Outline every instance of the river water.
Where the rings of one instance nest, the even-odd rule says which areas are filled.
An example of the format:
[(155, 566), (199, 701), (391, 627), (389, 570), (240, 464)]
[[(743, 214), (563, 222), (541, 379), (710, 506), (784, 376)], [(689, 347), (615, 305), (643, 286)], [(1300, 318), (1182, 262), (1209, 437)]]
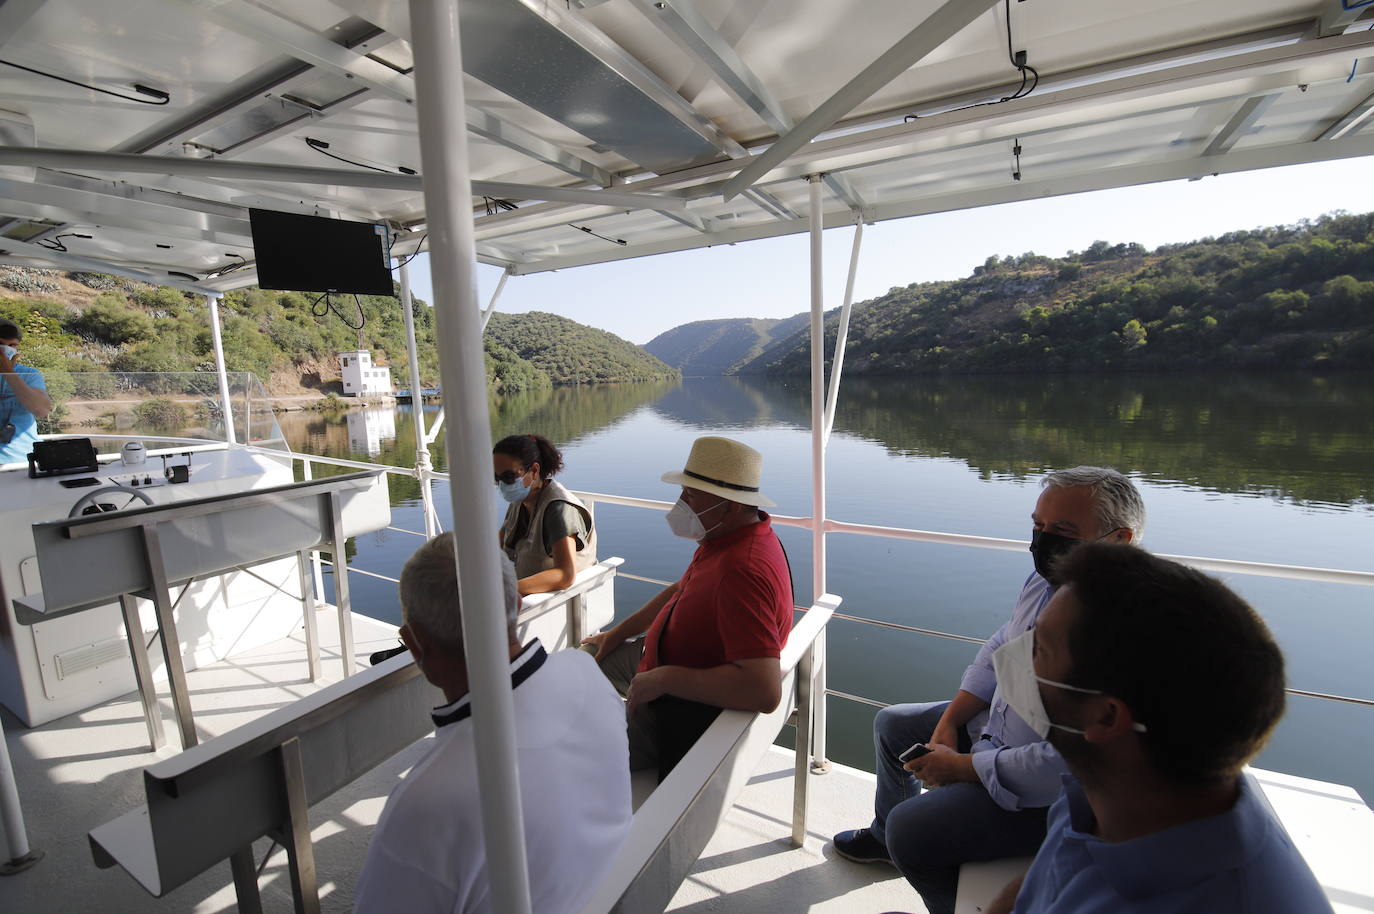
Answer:
[[(846, 378), (828, 454), (828, 516), (842, 521), (1027, 540), (1040, 478), (1047, 469), (1083, 464), (1111, 465), (1137, 478), (1149, 509), (1144, 546), (1162, 553), (1374, 571), (1374, 375), (1252, 374)], [(717, 377), (673, 384), (566, 388), (493, 400), (492, 436), (537, 431), (561, 445), (567, 465), (560, 478), (573, 489), (673, 501), (677, 490), (658, 481), (662, 471), (680, 468), (695, 436), (710, 433), (737, 437), (765, 454), (764, 488), (782, 514), (809, 515), (809, 389), (806, 383)], [(1005, 620), (1032, 562), (1027, 554), (832, 534), (827, 587), (844, 598), (844, 613), (984, 639)], [(1374, 699), (1368, 649), (1374, 641), (1374, 588), (1235, 575), (1226, 579), (1263, 614), (1286, 652), (1291, 687)], [(838, 620), (831, 625), (829, 687), (887, 703), (950, 697), (977, 645)], [(1374, 802), (1374, 708), (1291, 696), (1288, 713), (1258, 765), (1353, 785)], [(414, 414), (405, 405), (332, 414), (290, 413), (278, 416), (289, 443), (297, 451), (410, 466), (414, 461)], [(659, 512), (602, 505), (597, 508), (601, 556), (623, 555), (628, 573), (675, 580), (690, 559), (692, 545), (670, 535)], [(828, 755), (840, 762), (872, 770), (871, 707), (831, 697)], [(358, 538), (352, 567), (394, 576), (421, 539), (392, 530)], [(400, 621), (394, 585), (354, 574), (355, 609), (388, 621)], [(810, 602), (810, 544), (805, 531), (781, 528), (791, 558), (799, 604)], [(415, 481), (391, 477), (395, 526), (423, 530)], [(618, 616), (630, 613), (655, 592), (655, 586), (621, 579), (616, 584)], [(446, 530), (452, 522), (446, 488), (435, 492)], [(445, 467), (442, 441), (433, 450), (436, 466)]]

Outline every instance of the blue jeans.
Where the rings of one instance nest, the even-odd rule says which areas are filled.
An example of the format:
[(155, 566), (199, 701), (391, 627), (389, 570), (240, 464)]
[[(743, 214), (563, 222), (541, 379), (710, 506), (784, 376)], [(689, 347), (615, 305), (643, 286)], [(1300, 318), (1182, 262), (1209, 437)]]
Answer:
[[(874, 732), (877, 787), (872, 834), (885, 845), (894, 864), (920, 894), (931, 914), (953, 914), (957, 891), (959, 867), (964, 862), (1034, 855), (1045, 835), (1046, 808), (1009, 811), (998, 806), (980, 783), (962, 783), (921, 792), (919, 782), (904, 769), (896, 757), (915, 742), (928, 742), (948, 702), (891, 706), (880, 711), (875, 719)], [(967, 751), (965, 734), (960, 730), (961, 750)]]

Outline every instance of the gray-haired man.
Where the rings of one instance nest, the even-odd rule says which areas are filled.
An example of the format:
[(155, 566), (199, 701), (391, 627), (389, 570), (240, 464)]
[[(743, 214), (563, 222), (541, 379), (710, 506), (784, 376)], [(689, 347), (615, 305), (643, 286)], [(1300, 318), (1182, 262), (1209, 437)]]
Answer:
[[(355, 895), (355, 913), (404, 911), (410, 914), (486, 914), (493, 911), (481, 825), (468, 684), (452, 533), (431, 539), (408, 560), (401, 574), (400, 592), (404, 621), (399, 633), (426, 678), (444, 692), (447, 704), (432, 711), (437, 730), (433, 745), (391, 793), (375, 831)], [(516, 751), (533, 909), (542, 912), (575, 912), (581, 910), (628, 833), (631, 817), (627, 738), (621, 701), (589, 655), (576, 650), (547, 654), (537, 639), (522, 647), (515, 636), (514, 622), (520, 603), (513, 566), (503, 558), (506, 617), (515, 711)], [(480, 606), (466, 611), (501, 611)]]
[[(891, 706), (879, 712), (874, 723), (877, 787), (874, 819), (868, 827), (834, 835), (835, 851), (853, 861), (893, 863), (919, 892), (931, 914), (953, 913), (961, 863), (1034, 854), (1046, 832), (1046, 811), (1059, 794), (1066, 767), (1055, 749), (1014, 712), (999, 694), (991, 657), (1000, 645), (1032, 629), (1056, 588), (1053, 561), (1084, 541), (1138, 543), (1144, 528), (1144, 504), (1132, 481), (1113, 469), (1081, 466), (1048, 474), (1033, 513), (1032, 553), (1036, 569), (1024, 583), (1010, 619), (986, 643), (966, 671), (952, 701)], [(927, 745), (929, 752), (904, 764), (898, 756), (917, 742)]]

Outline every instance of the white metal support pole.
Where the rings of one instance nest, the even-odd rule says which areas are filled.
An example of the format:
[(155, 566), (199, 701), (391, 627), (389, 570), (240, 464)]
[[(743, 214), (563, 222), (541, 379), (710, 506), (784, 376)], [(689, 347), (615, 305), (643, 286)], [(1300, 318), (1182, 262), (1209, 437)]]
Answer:
[[(485, 331), (494, 312), (499, 299), (511, 274), (511, 270), (507, 269), (502, 275), (492, 295), (486, 308), (482, 311), (480, 327), (482, 332)], [(443, 408), (441, 407), (430, 430), (426, 436), (427, 443), (431, 443), (436, 439), (444, 423), (445, 415)]]
[[(825, 473), (825, 418), (823, 253), (822, 232), (823, 228), (822, 183), (819, 174), (807, 177), (809, 188), (811, 316), (810, 320), (811, 366), (812, 492), (812, 527), (813, 602), (827, 592), (825, 524), (826, 516)], [(811, 765), (814, 770), (828, 770), (825, 754), (825, 702), (824, 631), (815, 642), (816, 686), (813, 696), (812, 754)]]
[(409, 364), (409, 379), (411, 394), (411, 409), (415, 436), (416, 458), (415, 469), (420, 488), (426, 535), (431, 538), (439, 532), (436, 525), (431, 480), (432, 462), (428, 446), (429, 442), (424, 420), (422, 391), (418, 361), (418, 350), (414, 325), (413, 302), (408, 273), (408, 260), (402, 259), (399, 268), (399, 281)]
[(212, 335), (212, 344), (215, 362), (227, 444), (236, 444), (236, 439), (232, 411), (232, 407), (223, 348), (218, 306), (219, 296), (206, 295)]
[(479, 308), (476, 297), (476, 256), (472, 217), (458, 5), (454, 0), (410, 0), (420, 147), (426, 209), (432, 245), (431, 268), (436, 301), (436, 333), (445, 403), (455, 413), (445, 428), (454, 517), (466, 519), (454, 531), (460, 602), (468, 611), (463, 613), (463, 628), (470, 683), (481, 816), (493, 910), (508, 914), (531, 914), (531, 905), (515, 745), (515, 725), (505, 614), (497, 611), (504, 599), (498, 552), (490, 535), (499, 526), (490, 492), (491, 442)]
[(825, 410), (824, 439), (827, 445), (833, 428), (837, 405), (837, 401), (845, 354), (858, 263), (864, 226), (861, 214), (856, 224), (850, 263), (844, 298), (841, 310), (835, 347), (832, 357), (832, 364), (829, 381), (829, 387)]
[(508, 269), (503, 272), (495, 290), (493, 292), (488, 305), (482, 314), (481, 327), (484, 332), (493, 314), (498, 301), (512, 272)]
[(9, 850), (8, 861), (0, 865), (0, 875), (9, 875), (26, 869), (43, 856), (42, 852), (35, 852), (30, 848), (24, 824), (18, 791), (3, 729), (3, 725), (0, 721), (0, 815)]

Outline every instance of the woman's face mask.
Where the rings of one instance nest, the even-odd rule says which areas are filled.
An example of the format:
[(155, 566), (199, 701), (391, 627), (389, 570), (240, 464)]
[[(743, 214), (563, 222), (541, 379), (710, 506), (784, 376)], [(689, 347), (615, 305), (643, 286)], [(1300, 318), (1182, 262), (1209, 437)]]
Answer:
[(514, 504), (522, 501), (529, 495), (531, 487), (523, 483), (523, 479), (518, 479), (512, 483), (498, 482), (498, 489), (501, 496), (506, 502)]
[(519, 503), (529, 496), (533, 484), (527, 484), (525, 478), (537, 465), (524, 470), (512, 469), (496, 474), (495, 479), (501, 497), (509, 504)]
[[(1034, 628), (1002, 644), (993, 655), (993, 663), (999, 692), (1003, 700), (1043, 739), (1047, 737), (1051, 728), (1080, 735), (1083, 730), (1051, 721), (1044, 706), (1040, 691), (1041, 684), (1089, 695), (1105, 695), (1101, 690), (1081, 688), (1041, 677), (1035, 674), (1033, 662), (1034, 642)], [(1146, 732), (1146, 726), (1135, 722), (1132, 727), (1138, 732)]]

